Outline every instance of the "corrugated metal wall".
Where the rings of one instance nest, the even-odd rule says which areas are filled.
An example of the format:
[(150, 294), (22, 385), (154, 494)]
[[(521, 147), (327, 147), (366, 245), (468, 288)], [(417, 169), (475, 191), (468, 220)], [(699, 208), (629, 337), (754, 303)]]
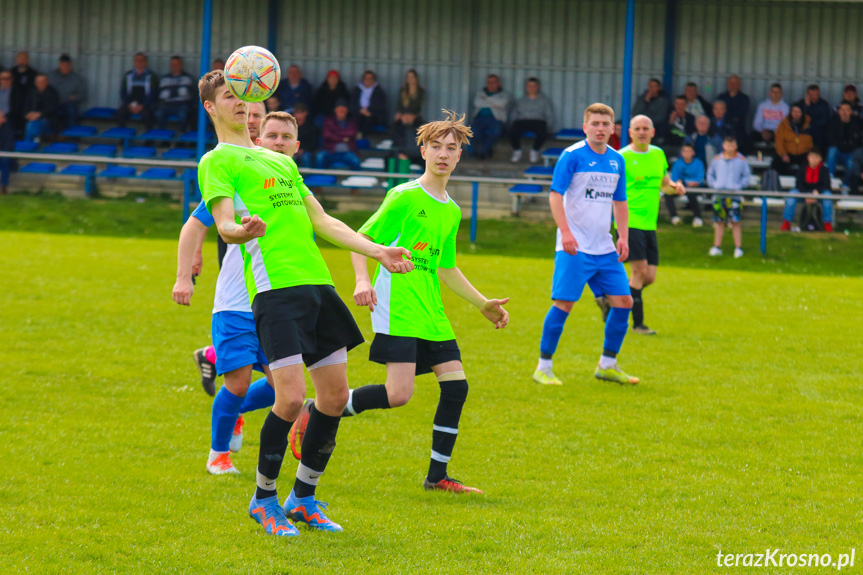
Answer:
[[(440, 0), (436, 3), (401, 0), (316, 0), (309, 2), (280, 2), (278, 55), (284, 68), (298, 62), (316, 87), (329, 69), (337, 68), (350, 86), (356, 83), (365, 68), (374, 68), (392, 103), (408, 67), (417, 68), (428, 95), (425, 115), (434, 118), (441, 107), (467, 111), (473, 94), (483, 86), (486, 73), (499, 73), (506, 89), (520, 96), (524, 79), (535, 74), (557, 106), (559, 127), (579, 125), (582, 108), (594, 101), (609, 102), (619, 111), (622, 77), (625, 0)], [(787, 100), (800, 98), (807, 83), (817, 80), (829, 102), (837, 100), (845, 83), (863, 81), (862, 4), (727, 0), (720, 2), (680, 0), (674, 93), (681, 91), (685, 81), (695, 80), (709, 99), (723, 90), (727, 73), (739, 73), (754, 104), (765, 96), (769, 84), (777, 80), (785, 84)], [(188, 72), (197, 75), (203, 0), (152, 0), (144, 4), (109, 0), (0, 0), (0, 64), (9, 67), (19, 49), (29, 50), (34, 68), (52, 70), (60, 53), (69, 52), (90, 86), (90, 105), (117, 106), (119, 80), (137, 50), (148, 52), (152, 69), (164, 74), (171, 54), (184, 56)], [(267, 0), (247, 0), (239, 14), (236, 1), (214, 0), (213, 57), (225, 57), (238, 45), (267, 43)], [(633, 98), (644, 89), (649, 77), (662, 75), (665, 20), (665, 0), (637, 0)]]

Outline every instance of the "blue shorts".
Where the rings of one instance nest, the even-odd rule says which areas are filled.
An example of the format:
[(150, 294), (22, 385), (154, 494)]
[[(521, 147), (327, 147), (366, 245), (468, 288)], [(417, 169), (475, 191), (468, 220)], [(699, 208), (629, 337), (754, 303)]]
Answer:
[(621, 295), (631, 295), (628, 278), (623, 264), (618, 261), (618, 254), (614, 252), (602, 255), (591, 255), (580, 252), (573, 256), (562, 250), (556, 252), (552, 292), (552, 299), (575, 302), (579, 300), (587, 283), (595, 296), (608, 295), (616, 296)]
[(230, 311), (222, 311), (212, 315), (212, 339), (216, 354), (216, 371), (219, 376), (246, 366), (252, 365), (255, 370), (263, 372), (262, 366), (268, 365), (267, 361), (258, 339), (253, 313)]

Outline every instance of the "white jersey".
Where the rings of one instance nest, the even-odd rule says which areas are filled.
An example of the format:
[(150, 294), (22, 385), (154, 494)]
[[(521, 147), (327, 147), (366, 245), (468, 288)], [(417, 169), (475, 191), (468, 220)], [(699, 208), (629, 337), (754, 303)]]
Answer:
[[(252, 313), (244, 276), (244, 260), (238, 244), (229, 244), (223, 260), (221, 269), (216, 284), (213, 313), (229, 311)], [(204, 202), (201, 202), (191, 215), (196, 218), (207, 227), (213, 226), (214, 221)]]
[[(567, 223), (578, 244), (578, 250), (591, 255), (603, 255), (617, 250), (610, 232), (613, 201), (626, 201), (625, 162), (620, 153), (607, 146), (604, 154), (596, 154), (584, 140), (565, 149), (555, 166), (550, 190), (563, 195), (563, 204)], [(557, 229), (556, 251), (563, 251), (562, 233)]]

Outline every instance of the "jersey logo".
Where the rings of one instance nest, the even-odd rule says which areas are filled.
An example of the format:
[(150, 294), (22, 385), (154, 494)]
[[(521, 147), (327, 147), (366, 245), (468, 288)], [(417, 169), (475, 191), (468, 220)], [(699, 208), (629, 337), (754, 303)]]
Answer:
[(616, 160), (609, 160), (609, 164), (613, 170), (617, 171), (620, 169)]
[(585, 198), (590, 199), (599, 200), (607, 198), (613, 198), (614, 192), (607, 192), (599, 190), (592, 188), (585, 188)]
[(428, 245), (428, 242), (419, 242), (411, 249), (419, 251), (423, 251)]
[(264, 189), (268, 189), (274, 187), (275, 185), (275, 178), (269, 178), (264, 180)]
[(595, 166), (597, 162), (595, 161), (591, 162), (589, 164), (590, 168), (591, 167)]
[(417, 215), (418, 218), (425, 218), (427, 217), (424, 209), (422, 209)]
[(245, 155), (245, 161), (254, 161), (254, 158), (249, 155)]
[(282, 187), (293, 187), (292, 180), (288, 179), (271, 177), (264, 180), (263, 189), (268, 189), (276, 186), (277, 181)]

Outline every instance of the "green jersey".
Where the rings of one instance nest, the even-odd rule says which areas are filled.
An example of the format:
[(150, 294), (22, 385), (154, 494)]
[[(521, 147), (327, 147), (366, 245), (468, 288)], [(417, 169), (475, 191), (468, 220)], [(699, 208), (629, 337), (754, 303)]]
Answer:
[(374, 280), (378, 303), (372, 314), (373, 331), (377, 333), (439, 341), (452, 340), (455, 336), (444, 309), (437, 272), (438, 268), (451, 268), (456, 266), (456, 237), (461, 218), (461, 210), (451, 198), (442, 201), (430, 195), (418, 181), (414, 180), (391, 189), (379, 209), (359, 230), (377, 243), (410, 249), (415, 269), (407, 274), (393, 274), (379, 265)]
[(644, 230), (656, 230), (659, 210), (661, 184), (668, 171), (668, 166), (665, 154), (660, 148), (651, 145), (647, 152), (636, 152), (629, 146), (620, 151), (626, 162), (626, 187), (629, 216), (629, 227)]
[(265, 235), (240, 245), (244, 261), (244, 275), (251, 302), (258, 292), (300, 285), (333, 285), (329, 271), (313, 238), (313, 229), (303, 199), (311, 193), (304, 184), (293, 160), (284, 155), (262, 148), (248, 148), (222, 143), (202, 157), (198, 169), (199, 184), (203, 198), (211, 212), (214, 200), (225, 197), (233, 199), (237, 224), (243, 216), (258, 215), (267, 225)]

